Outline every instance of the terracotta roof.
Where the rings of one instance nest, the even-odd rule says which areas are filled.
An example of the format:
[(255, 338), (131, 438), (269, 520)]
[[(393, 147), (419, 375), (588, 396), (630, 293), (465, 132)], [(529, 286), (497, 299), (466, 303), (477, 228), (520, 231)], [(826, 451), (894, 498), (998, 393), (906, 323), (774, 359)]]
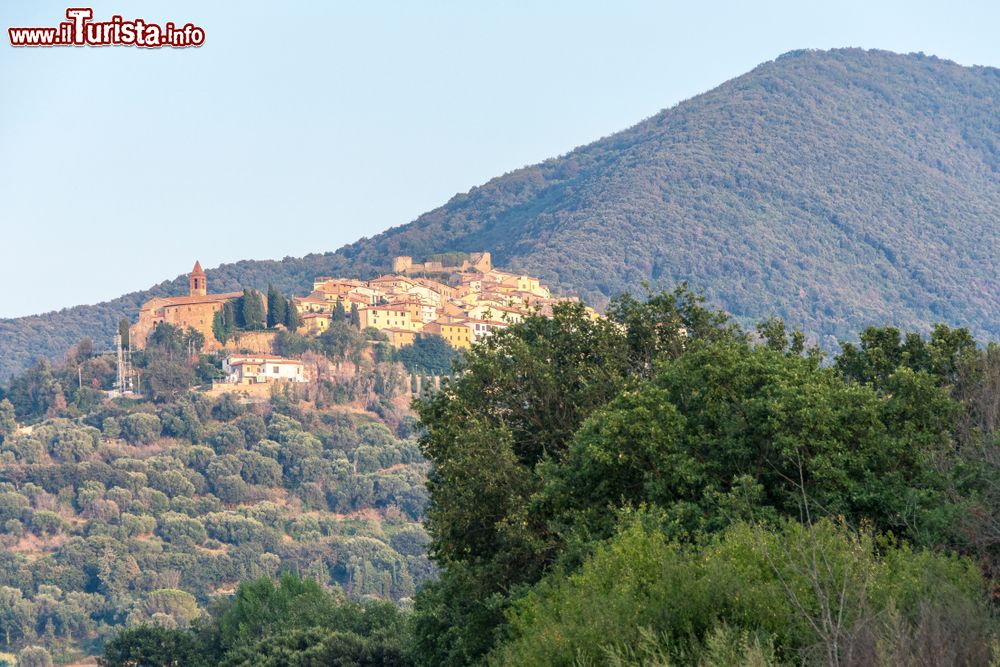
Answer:
[(205, 275), (205, 273), (200, 265), (200, 261), (196, 260), (196, 263), (191, 273), (193, 275)]
[(284, 359), (277, 360), (273, 359), (268, 359), (263, 362), (253, 359), (245, 359), (232, 362), (230, 363), (230, 367), (238, 367), (243, 365), (265, 363), (272, 363), (290, 365), (303, 366), (303, 363), (300, 361)]
[(273, 355), (260, 355), (244, 354), (242, 355), (231, 355), (229, 358), (229, 365), (237, 365), (245, 363), (258, 363), (271, 362), (297, 364), (302, 365), (301, 361)]
[(450, 290), (455, 288), (451, 286), (436, 280), (420, 277), (412, 279), (414, 283), (427, 287), (431, 288), (438, 287), (442, 287)]
[(308, 296), (300, 297), (293, 297), (293, 301), (301, 303), (320, 303), (324, 304), (329, 303), (326, 299), (312, 295), (316, 293), (314, 293)]
[(391, 304), (386, 305), (380, 305), (370, 306), (359, 308), (359, 310), (389, 310), (399, 312), (410, 312), (403, 306)]
[(212, 294), (201, 296), (198, 295), (190, 296), (168, 297), (157, 299), (162, 302), (162, 306), (192, 305), (202, 303), (217, 303), (232, 300), (242, 296), (244, 292), (232, 292), (234, 293)]
[(411, 284), (414, 284), (412, 280), (400, 276), (390, 275), (386, 275), (374, 279), (369, 281), (369, 283), (397, 282), (403, 282)]

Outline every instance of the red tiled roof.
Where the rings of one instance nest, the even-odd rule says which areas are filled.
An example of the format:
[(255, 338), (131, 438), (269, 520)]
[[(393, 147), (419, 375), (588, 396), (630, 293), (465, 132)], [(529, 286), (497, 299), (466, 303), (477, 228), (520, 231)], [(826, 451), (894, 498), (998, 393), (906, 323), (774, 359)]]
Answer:
[(243, 292), (232, 292), (234, 293), (212, 294), (201, 296), (197, 295), (191, 296), (167, 297), (156, 300), (162, 301), (162, 307), (184, 305), (191, 305), (203, 303), (217, 303), (232, 300), (243, 296)]

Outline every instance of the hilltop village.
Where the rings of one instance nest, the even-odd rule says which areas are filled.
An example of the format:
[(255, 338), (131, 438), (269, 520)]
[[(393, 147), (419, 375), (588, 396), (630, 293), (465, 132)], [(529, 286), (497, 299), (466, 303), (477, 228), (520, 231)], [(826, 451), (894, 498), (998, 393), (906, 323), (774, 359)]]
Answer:
[[(230, 383), (239, 384), (280, 381), (306, 381), (300, 361), (274, 356), (273, 337), (279, 330), (291, 330), (303, 336), (319, 337), (339, 320), (346, 321), (361, 331), (374, 330), (380, 333), (384, 343), (397, 350), (414, 344), (420, 336), (438, 336), (454, 349), (466, 349), (493, 332), (519, 322), (529, 315), (551, 316), (554, 304), (575, 299), (555, 297), (537, 277), (495, 269), (489, 251), (466, 254), (451, 254), (416, 264), (410, 256), (395, 257), (391, 273), (369, 280), (327, 276), (315, 277), (311, 293), (284, 300), (281, 306), (291, 312), (276, 319), (267, 315), (269, 298), (255, 290), (210, 294), (206, 274), (198, 261), (189, 275), (189, 295), (155, 298), (143, 304), (129, 334), (133, 348), (141, 351), (161, 322), (183, 330), (193, 330), (203, 338), (203, 350), (230, 353), (224, 364)], [(242, 335), (228, 339), (218, 333), (235, 301), (251, 299), (260, 305), (259, 327), (248, 322)]]

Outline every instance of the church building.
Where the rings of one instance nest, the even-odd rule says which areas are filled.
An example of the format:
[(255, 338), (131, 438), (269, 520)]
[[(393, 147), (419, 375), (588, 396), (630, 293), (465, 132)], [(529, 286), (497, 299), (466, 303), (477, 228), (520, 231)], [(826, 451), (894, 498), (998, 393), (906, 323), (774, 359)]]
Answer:
[(182, 329), (191, 328), (205, 335), (205, 351), (219, 350), (222, 346), (214, 336), (212, 328), (215, 313), (222, 311), (225, 303), (243, 296), (242, 292), (215, 294), (208, 294), (207, 275), (197, 261), (189, 277), (189, 292), (187, 296), (154, 298), (144, 303), (139, 312), (138, 320), (131, 328), (131, 341), (134, 349), (143, 349), (156, 326), (163, 322)]

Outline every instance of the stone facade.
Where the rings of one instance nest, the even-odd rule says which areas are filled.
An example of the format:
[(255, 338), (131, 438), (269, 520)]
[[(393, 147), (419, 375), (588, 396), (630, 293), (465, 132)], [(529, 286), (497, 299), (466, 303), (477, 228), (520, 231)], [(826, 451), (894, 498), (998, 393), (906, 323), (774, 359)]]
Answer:
[(394, 258), (392, 272), (398, 274), (437, 273), (464, 272), (468, 271), (489, 272), (492, 268), (491, 253), (486, 251), (472, 253), (458, 266), (445, 266), (439, 261), (432, 261), (421, 263), (414, 263), (411, 256), (398, 256)]
[(189, 292), (188, 296), (172, 297), (160, 297), (149, 300), (140, 308), (137, 322), (130, 329), (132, 347), (138, 350), (144, 349), (150, 335), (156, 327), (163, 322), (182, 329), (192, 328), (205, 336), (205, 351), (216, 351), (222, 348), (221, 344), (215, 339), (212, 327), (215, 314), (223, 309), (225, 303), (243, 296), (241, 292), (217, 294), (208, 294), (207, 277), (198, 261), (189, 276)]

